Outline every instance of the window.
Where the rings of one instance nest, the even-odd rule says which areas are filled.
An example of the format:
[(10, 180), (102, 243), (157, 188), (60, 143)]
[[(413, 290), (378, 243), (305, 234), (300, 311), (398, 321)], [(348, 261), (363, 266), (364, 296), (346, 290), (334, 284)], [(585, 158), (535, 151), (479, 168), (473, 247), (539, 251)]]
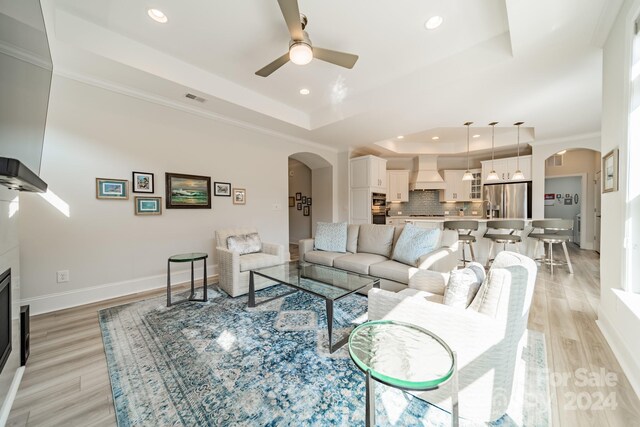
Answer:
[(631, 87), (628, 148), (628, 165), (626, 221), (626, 240), (627, 290), (640, 293), (640, 170), (637, 166), (640, 162), (640, 17), (636, 20), (635, 29), (635, 36), (633, 42), (631, 73)]

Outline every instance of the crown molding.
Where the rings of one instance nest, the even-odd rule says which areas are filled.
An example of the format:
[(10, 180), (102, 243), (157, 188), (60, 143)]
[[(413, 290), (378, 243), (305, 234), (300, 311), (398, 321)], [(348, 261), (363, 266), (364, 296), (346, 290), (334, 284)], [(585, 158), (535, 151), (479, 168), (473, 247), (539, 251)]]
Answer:
[(173, 100), (160, 96), (102, 79), (98, 79), (87, 75), (59, 67), (54, 67), (54, 75), (70, 79), (82, 83), (116, 93), (184, 112), (208, 119), (220, 122), (244, 129), (253, 131), (299, 144), (312, 148), (333, 153), (338, 153), (338, 149), (312, 141), (290, 135), (240, 120), (234, 119), (227, 116), (186, 105), (181, 104)]
[(602, 133), (598, 132), (589, 133), (581, 134), (565, 137), (548, 139), (538, 140), (533, 141), (529, 143), (532, 147), (560, 143), (565, 143), (578, 141), (582, 141), (592, 139), (600, 139)]
[(0, 52), (17, 59), (23, 61), (27, 62), (31, 64), (49, 71), (51, 71), (52, 67), (52, 63), (43, 59), (24, 49), (12, 44), (0, 40)]

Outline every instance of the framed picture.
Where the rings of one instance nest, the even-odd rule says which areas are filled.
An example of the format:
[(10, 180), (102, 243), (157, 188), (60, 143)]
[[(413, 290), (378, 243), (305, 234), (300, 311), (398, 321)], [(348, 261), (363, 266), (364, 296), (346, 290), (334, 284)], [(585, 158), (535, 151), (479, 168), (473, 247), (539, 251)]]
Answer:
[(311, 206), (312, 202), (312, 201), (311, 197), (308, 197), (307, 200), (307, 205), (310, 206)]
[(301, 201), (304, 206), (307, 202), (307, 198), (306, 196), (302, 196)]
[(300, 201), (302, 197), (301, 192), (297, 192), (295, 195), (295, 199), (298, 201)]
[(562, 199), (562, 195), (560, 194), (556, 194), (556, 198), (559, 200)]
[(297, 203), (297, 210), (302, 210), (302, 203)]
[(572, 197), (571, 194), (567, 193), (565, 195), (565, 200), (567, 198), (571, 198)]
[(567, 205), (572, 205), (573, 203), (573, 199), (571, 198), (568, 198), (564, 199), (564, 204)]
[(288, 203), (289, 207), (294, 207), (295, 205), (295, 198), (293, 197), (289, 197), (288, 199)]
[(310, 209), (308, 205), (305, 205), (303, 209), (303, 215), (305, 216), (309, 216), (310, 214)]
[(214, 196), (218, 196), (229, 197), (231, 196), (231, 185), (230, 183), (220, 182), (214, 182)]
[(233, 204), (239, 205), (243, 205), (246, 204), (246, 189), (238, 188), (234, 188), (233, 191)]
[(579, 203), (579, 195), (576, 193), (574, 196), (574, 203), (577, 204)]
[(162, 197), (151, 197), (137, 196), (134, 198), (135, 204), (135, 215), (161, 215), (162, 211), (161, 205), (162, 205)]
[(132, 174), (132, 191), (135, 193), (154, 193), (154, 173), (135, 172), (135, 170)]
[(129, 196), (128, 193), (128, 180), (96, 178), (96, 198), (101, 199), (108, 199), (127, 200)]
[(602, 193), (617, 191), (618, 189), (618, 149), (616, 148), (605, 155), (602, 159), (602, 170), (603, 174), (602, 185)]
[(211, 177), (171, 173), (166, 173), (166, 209), (194, 209), (196, 208), (211, 209)]

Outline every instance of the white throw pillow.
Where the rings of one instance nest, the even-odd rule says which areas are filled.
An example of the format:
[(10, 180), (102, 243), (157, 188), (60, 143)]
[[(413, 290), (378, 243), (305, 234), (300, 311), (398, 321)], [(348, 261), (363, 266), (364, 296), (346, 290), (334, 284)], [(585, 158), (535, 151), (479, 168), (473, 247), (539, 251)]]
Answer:
[(397, 241), (393, 251), (392, 259), (405, 264), (416, 266), (418, 261), (421, 256), (430, 252), (436, 249), (440, 237), (441, 229), (431, 229), (423, 228), (410, 224), (406, 224), (400, 236)]
[(261, 252), (262, 248), (262, 243), (258, 233), (250, 233), (250, 234), (230, 236), (227, 239), (227, 245), (229, 250), (233, 252), (239, 252), (241, 255)]
[(346, 253), (347, 241), (347, 222), (339, 223), (330, 223), (318, 222), (316, 228), (316, 232), (314, 246), (315, 250)]
[(485, 278), (485, 271), (481, 264), (472, 261), (467, 268), (454, 270), (450, 274), (449, 280), (444, 293), (443, 304), (455, 307), (466, 309), (474, 299), (479, 289)]

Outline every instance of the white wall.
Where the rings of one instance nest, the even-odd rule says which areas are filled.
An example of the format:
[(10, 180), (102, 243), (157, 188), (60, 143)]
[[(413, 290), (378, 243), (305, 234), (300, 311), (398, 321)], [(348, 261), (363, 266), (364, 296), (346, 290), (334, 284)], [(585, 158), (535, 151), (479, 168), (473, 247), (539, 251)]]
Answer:
[[(295, 197), (296, 193), (300, 192), (302, 196), (308, 197), (312, 195), (311, 174), (311, 169), (302, 163), (293, 159), (289, 159), (289, 196)], [(297, 244), (299, 240), (311, 237), (311, 216), (303, 216), (303, 210), (297, 210), (297, 204), (302, 202), (296, 200), (293, 207), (288, 207), (289, 215), (289, 242)]]
[(637, 294), (632, 294), (624, 291), (624, 254), (625, 197), (627, 185), (627, 160), (628, 116), (630, 85), (631, 42), (633, 35), (633, 21), (640, 11), (640, 0), (626, 0), (614, 24), (604, 47), (603, 72), (602, 154), (605, 154), (615, 148), (619, 148), (619, 168), (620, 186), (619, 191), (602, 194), (601, 273), (601, 303), (599, 313), (599, 324), (636, 391), (640, 394), (640, 340), (637, 335), (640, 328), (640, 302)]
[[(18, 192), (10, 190), (0, 185), (0, 274), (10, 268), (12, 272), (12, 316), (14, 320), (12, 326), (12, 351), (0, 375), (0, 408), (8, 396), (8, 392), (17, 370), (20, 366), (20, 345), (19, 310), (21, 295), (21, 285), (19, 255), (19, 233), (18, 228), (20, 209)], [(2, 417), (8, 415), (0, 412), (0, 426), (2, 423)]]
[[(67, 218), (37, 195), (26, 194), (22, 201), (20, 225), (23, 297), (36, 313), (161, 286), (166, 282), (166, 261), (168, 256), (182, 252), (201, 251), (209, 253), (210, 272), (215, 273), (213, 232), (221, 227), (254, 226), (258, 228), (264, 241), (288, 245), (288, 156), (299, 151), (316, 153), (333, 166), (337, 165), (337, 153), (254, 130), (199, 116), (91, 86), (54, 75), (42, 163), (41, 175), (55, 193), (69, 204), (71, 216)], [(233, 205), (230, 197), (213, 197), (211, 209), (163, 209), (162, 216), (134, 216), (133, 201), (96, 200), (95, 195), (95, 177), (130, 179), (133, 170), (155, 173), (155, 194), (164, 197), (164, 173), (171, 172), (210, 176), (213, 181), (231, 182), (233, 187), (247, 188), (247, 205)], [(55, 271), (70, 269), (70, 282), (61, 284), (56, 283)], [(187, 274), (182, 269), (173, 280), (186, 280)], [(337, 167), (333, 167), (333, 183), (337, 181)]]

